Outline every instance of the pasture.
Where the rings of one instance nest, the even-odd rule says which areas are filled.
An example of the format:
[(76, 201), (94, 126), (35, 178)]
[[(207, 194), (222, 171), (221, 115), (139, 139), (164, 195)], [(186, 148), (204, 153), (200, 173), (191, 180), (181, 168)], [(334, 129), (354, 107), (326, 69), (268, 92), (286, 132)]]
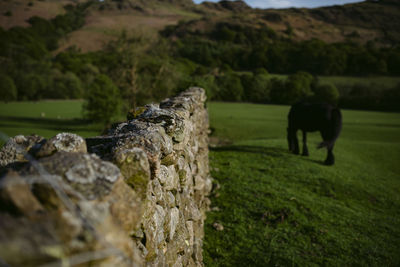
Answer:
[[(321, 164), (327, 154), (325, 150), (316, 150), (316, 145), (322, 140), (317, 132), (308, 135), (309, 157), (298, 156), (288, 153), (286, 134), (288, 106), (262, 105), (239, 103), (212, 103), (207, 103), (210, 115), (210, 123), (213, 131), (210, 152), (211, 173), (220, 188), (211, 195), (212, 204), (205, 223), (204, 256), (205, 266), (350, 266), (357, 265), (380, 266), (400, 266), (400, 115), (396, 113), (371, 112), (342, 110), (343, 118), (343, 129), (334, 149), (336, 164), (330, 168)], [(10, 136), (35, 133), (49, 138), (62, 130), (86, 136), (98, 135), (102, 128), (81, 119), (81, 101), (43, 101), (39, 102), (0, 103), (0, 132)], [(218, 231), (212, 226), (216, 222), (224, 226), (223, 231)]]
[[(83, 101), (79, 100), (52, 100), (50, 101), (40, 101), (36, 102), (30, 101), (20, 102), (0, 103), (0, 132), (4, 136), (14, 136), (20, 134), (26, 135), (35, 134), (48, 138), (53, 136), (62, 131), (67, 132), (75, 133), (85, 137), (98, 135), (101, 131), (102, 127), (98, 125), (93, 125), (82, 119), (82, 105)], [(0, 144), (4, 143), (4, 138), (0, 138)]]
[[(210, 163), (214, 180), (220, 187), (212, 197), (212, 209), (206, 221), (204, 248), (205, 266), (395, 266), (400, 264), (400, 149), (400, 114), (343, 110), (343, 130), (335, 146), (336, 164), (330, 168), (321, 164), (325, 158), (326, 150), (316, 150), (316, 145), (322, 140), (318, 133), (309, 134), (308, 142), (310, 157), (298, 156), (288, 153), (286, 134), (288, 106), (223, 103), (209, 103), (209, 110), (214, 142), (218, 139), (225, 145), (212, 148), (210, 152)], [(218, 231), (212, 226), (216, 221), (224, 227), (224, 231)]]

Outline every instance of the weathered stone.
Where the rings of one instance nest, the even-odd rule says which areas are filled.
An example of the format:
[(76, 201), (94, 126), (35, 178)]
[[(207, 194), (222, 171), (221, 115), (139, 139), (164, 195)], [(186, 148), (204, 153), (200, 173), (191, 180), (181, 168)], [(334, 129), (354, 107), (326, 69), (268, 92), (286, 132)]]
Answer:
[(153, 188), (152, 193), (154, 194), (156, 201), (157, 204), (163, 206), (165, 206), (165, 202), (166, 202), (164, 194), (163, 188), (160, 183), (158, 179), (154, 179), (153, 182)]
[(195, 187), (194, 188), (195, 190), (199, 190), (199, 191), (204, 189), (205, 185), (205, 181), (201, 176), (197, 175), (194, 178)]
[(219, 223), (215, 222), (214, 224), (213, 222), (213, 226), (215, 230), (219, 231), (223, 231), (224, 229), (223, 225)]
[[(83, 255), (89, 259), (78, 266), (202, 266), (202, 243), (205, 212), (210, 207), (210, 201), (207, 197), (212, 186), (208, 166), (208, 115), (204, 107), (205, 91), (199, 88), (191, 88), (176, 97), (165, 100), (159, 105), (147, 105), (138, 112), (131, 113), (129, 121), (113, 125), (104, 136), (83, 139), (71, 134), (60, 134), (46, 142), (42, 138), (18, 136), (12, 139), (0, 152), (0, 165), (17, 169), (19, 173), (9, 171), (5, 177), (0, 178), (0, 256), (7, 264), (19, 266), (39, 265), (79, 258)], [(89, 152), (97, 154), (86, 154), (86, 147)]]
[[(124, 228), (133, 228), (132, 224), (137, 224), (139, 217), (126, 215), (135, 213), (132, 208), (134, 203), (138, 204), (137, 199), (130, 198), (134, 193), (122, 180), (118, 179), (131, 193), (128, 197), (120, 187), (115, 188), (116, 192), (111, 192), (105, 195), (102, 189), (92, 191), (101, 193), (96, 195), (95, 202), (82, 198), (85, 192), (80, 192), (70, 197), (72, 187), (69, 180), (65, 177), (50, 175), (53, 169), (43, 169), (49, 172), (46, 179), (33, 169), (28, 167), (23, 171), (21, 177), (11, 173), (1, 179), (1, 207), (13, 207), (5, 210), (0, 209), (1, 224), (0, 231), (0, 257), (10, 264), (14, 265), (29, 266), (33, 263), (43, 263), (55, 261), (74, 253), (96, 250), (112, 249), (116, 253), (127, 255), (133, 262), (140, 263), (141, 259), (134, 251), (132, 242), (125, 233)], [(106, 176), (113, 180), (108, 168), (102, 168), (95, 158), (88, 161), (95, 161), (95, 164), (86, 163), (96, 171), (103, 174), (95, 173), (96, 179), (93, 186), (103, 187), (102, 183), (96, 184), (96, 181), (102, 177)], [(110, 253), (106, 261), (121, 266), (131, 266), (117, 258), (112, 258)], [(48, 194), (37, 195), (40, 190), (29, 191), (32, 185), (41, 189), (47, 188)], [(129, 224), (129, 227), (120, 228), (120, 223), (129, 218), (125, 225)], [(18, 257), (20, 252), (20, 247), (24, 247), (24, 257)], [(46, 199), (50, 197), (59, 199), (57, 201), (51, 200), (51, 206)], [(127, 209), (121, 212), (122, 205), (128, 205)], [(16, 212), (19, 214), (17, 218), (9, 217)], [(67, 155), (62, 155), (62, 159), (69, 159)], [(77, 181), (82, 182), (82, 176)], [(69, 164), (74, 161), (66, 160)], [(57, 154), (49, 158), (55, 157), (61, 153)], [(47, 180), (53, 178), (57, 181)], [(72, 156), (76, 156), (69, 153), (65, 153)], [(42, 167), (47, 166), (43, 162)], [(62, 172), (66, 171), (67, 167)]]
[(169, 212), (168, 221), (168, 225), (167, 232), (169, 232), (169, 239), (172, 240), (174, 236), (177, 225), (179, 221), (179, 210), (175, 207), (176, 208), (172, 208)]
[(161, 164), (166, 166), (175, 165), (177, 162), (177, 157), (175, 153), (173, 153), (175, 152), (171, 153), (165, 156), (161, 159)]
[(27, 162), (28, 160), (26, 157), (30, 150), (37, 151), (40, 147), (45, 141), (42, 137), (35, 135), (27, 136), (19, 135), (9, 139), (0, 150), (0, 168), (16, 162)]
[(111, 192), (104, 201), (110, 202), (110, 212), (113, 217), (124, 230), (129, 233), (133, 233), (137, 230), (143, 214), (143, 206), (142, 201), (136, 192), (131, 189), (122, 179), (118, 179), (115, 183)]
[(172, 208), (176, 206), (175, 196), (171, 193), (173, 192), (167, 191), (169, 192), (166, 192), (165, 200), (166, 200), (167, 207)]
[(55, 153), (60, 151), (69, 152), (77, 152), (86, 153), (87, 151), (86, 144), (85, 140), (81, 137), (75, 134), (69, 133), (60, 133), (55, 136), (44, 143), (36, 154), (37, 157), (44, 157), (49, 156)]
[(5, 209), (12, 213), (16, 213), (20, 215), (24, 215), (29, 218), (33, 218), (42, 212), (44, 212), (44, 209), (40, 203), (31, 192), (30, 186), (27, 181), (18, 176), (18, 173), (11, 172), (2, 179), (0, 185), (3, 188), (0, 192), (0, 203), (1, 209)]
[(40, 175), (45, 175), (47, 174), (61, 176), (65, 182), (79, 193), (86, 199), (90, 200), (103, 197), (110, 192), (114, 184), (120, 176), (120, 171), (114, 164), (100, 160), (96, 155), (91, 155), (83, 153), (75, 153), (59, 152), (50, 157), (42, 158), (38, 160), (39, 165), (47, 172), (42, 174), (40, 170), (36, 169), (35, 165), (31, 165), (27, 171), (24, 172)]
[(172, 166), (166, 167), (168, 166), (161, 165), (160, 170), (160, 172), (158, 176), (160, 183), (164, 185), (165, 190), (171, 190), (175, 189), (176, 190), (178, 189), (179, 177), (175, 170), (175, 167), (171, 165)]
[(114, 161), (119, 168), (124, 177), (125, 182), (130, 186), (144, 199), (146, 193), (147, 185), (150, 179), (150, 166), (148, 160), (147, 155), (143, 149), (135, 147), (130, 149), (125, 149), (122, 147), (114, 152)]

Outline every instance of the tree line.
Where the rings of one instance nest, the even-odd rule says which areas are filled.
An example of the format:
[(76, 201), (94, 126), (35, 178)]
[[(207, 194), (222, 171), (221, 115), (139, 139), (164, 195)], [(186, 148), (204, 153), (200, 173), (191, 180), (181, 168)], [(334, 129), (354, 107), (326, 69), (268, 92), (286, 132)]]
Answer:
[[(100, 51), (84, 53), (73, 47), (56, 54), (58, 41), (71, 31), (78, 29), (84, 25), (85, 12), (92, 2), (66, 7), (66, 13), (48, 21), (34, 16), (28, 21), (32, 26), (25, 28), (17, 27), (6, 30), (0, 29), (0, 100), (10, 101), (20, 100), (61, 99), (86, 99), (84, 107), (86, 117), (92, 120), (109, 122), (118, 110), (125, 112), (152, 101), (159, 101), (191, 86), (199, 86), (205, 88), (209, 99), (217, 101), (243, 101), (259, 103), (291, 104), (300, 100), (333, 102), (348, 108), (399, 110), (398, 106), (400, 86), (387, 90), (381, 90), (365, 85), (356, 85), (344, 90), (333, 85), (320, 83), (316, 75), (366, 75), (373, 74), (398, 75), (400, 70), (400, 47), (377, 48), (370, 44), (363, 46), (351, 43), (327, 44), (317, 39), (298, 43), (278, 36), (273, 30), (266, 27), (254, 28), (241, 25), (221, 23), (216, 25), (211, 31), (202, 33), (186, 30), (185, 23), (166, 27), (156, 39), (144, 35), (136, 36), (122, 32), (118, 39), (111, 41)], [(290, 74), (285, 78), (274, 78), (268, 72)]]
[(350, 42), (335, 43), (329, 44), (316, 39), (299, 42), (279, 36), (271, 29), (265, 26), (258, 28), (238, 24), (226, 23), (218, 23), (212, 30), (201, 32), (197, 30), (191, 31), (188, 22), (180, 25), (167, 27), (161, 34), (166, 37), (177, 36), (176, 47), (173, 55), (184, 57), (205, 66), (219, 66), (226, 64), (235, 70), (249, 70), (262, 67), (273, 73), (280, 73), (284, 74), (293, 73), (300, 70), (306, 71), (314, 75), (379, 75), (400, 75), (400, 46), (381, 48), (377, 48), (372, 41), (364, 45)]

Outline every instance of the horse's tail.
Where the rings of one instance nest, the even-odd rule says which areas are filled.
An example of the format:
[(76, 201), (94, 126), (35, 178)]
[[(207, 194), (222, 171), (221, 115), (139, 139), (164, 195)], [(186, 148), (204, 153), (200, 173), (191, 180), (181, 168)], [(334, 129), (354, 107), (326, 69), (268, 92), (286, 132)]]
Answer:
[(328, 147), (332, 147), (336, 140), (339, 136), (342, 128), (342, 116), (341, 112), (338, 108), (334, 108), (332, 111), (331, 118), (332, 132), (332, 137), (330, 140), (326, 140), (322, 142), (318, 145), (318, 148)]

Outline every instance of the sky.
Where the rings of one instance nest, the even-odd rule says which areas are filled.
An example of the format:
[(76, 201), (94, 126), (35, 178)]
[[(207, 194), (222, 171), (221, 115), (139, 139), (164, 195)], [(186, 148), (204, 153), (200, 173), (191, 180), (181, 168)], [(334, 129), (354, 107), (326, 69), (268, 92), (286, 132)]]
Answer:
[[(359, 0), (244, 0), (248, 5), (252, 7), (263, 8), (277, 8), (300, 7), (305, 7), (310, 8), (315, 7), (335, 5), (340, 5), (348, 3), (363, 2)], [(194, 0), (195, 3), (199, 3), (204, 2), (201, 0)], [(218, 0), (206, 0), (212, 2), (218, 2)]]

